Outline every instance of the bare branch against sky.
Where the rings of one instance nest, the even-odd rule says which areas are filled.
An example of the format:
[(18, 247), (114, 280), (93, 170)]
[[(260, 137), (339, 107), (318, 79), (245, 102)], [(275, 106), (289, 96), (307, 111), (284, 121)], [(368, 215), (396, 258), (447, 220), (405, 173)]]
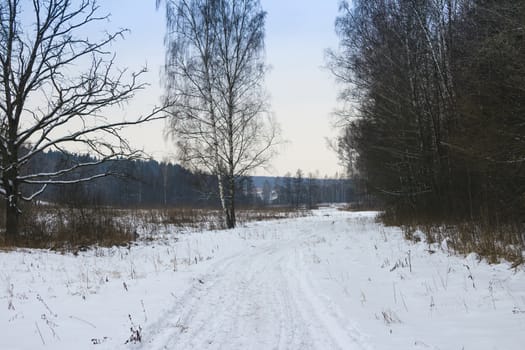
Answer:
[[(158, 107), (141, 116), (130, 119), (118, 119), (107, 114), (108, 107), (121, 105), (133, 98), (136, 92), (147, 87), (141, 80), (144, 69), (134, 72), (115, 68), (115, 56), (111, 51), (111, 44), (126, 33), (126, 29), (106, 32), (97, 39), (88, 40), (82, 30), (93, 30), (110, 18), (99, 7), (96, 0), (85, 0), (74, 2), (63, 0), (35, 0), (31, 3), (18, 0), (9, 0), (0, 4), (0, 171), (1, 177), (0, 192), (6, 199), (6, 228), (8, 237), (15, 240), (18, 233), (19, 199), (31, 200), (43, 192), (48, 184), (64, 184), (88, 181), (109, 174), (103, 173), (83, 175), (77, 170), (93, 167), (109, 160), (133, 157), (140, 155), (121, 134), (123, 127), (141, 124), (163, 117), (163, 107)], [(77, 147), (96, 156), (96, 161), (80, 162), (58, 168), (51, 172), (32, 172), (28, 165), (34, 157), (47, 151), (62, 151), (71, 147)], [(21, 185), (26, 185), (23, 196)]]
[[(332, 175), (341, 170), (335, 153), (326, 146), (326, 138), (335, 138), (335, 132), (332, 128), (332, 113), (336, 106), (337, 87), (331, 73), (321, 67), (325, 65), (324, 50), (338, 46), (334, 26), (339, 1), (297, 0), (261, 0), (261, 5), (267, 13), (266, 22), (265, 53), (270, 69), (266, 75), (265, 84), (270, 97), (272, 112), (281, 125), (282, 137), (288, 141), (272, 161), (269, 171), (259, 170), (257, 174), (283, 175), (301, 168), (307, 173), (319, 170), (321, 174)], [(127, 40), (117, 42), (113, 46), (118, 54), (117, 59), (119, 66), (139, 67), (147, 63), (149, 71), (143, 77), (153, 86), (146, 91), (138, 92), (136, 98), (130, 102), (130, 110), (136, 111), (158, 102), (163, 90), (160, 83), (161, 69), (164, 63), (164, 51), (165, 21), (163, 8), (156, 10), (155, 1), (132, 1), (123, 6), (122, 1), (108, 0), (99, 0), (101, 7), (111, 13), (111, 28), (127, 27), (132, 31), (126, 35)], [(163, 122), (149, 124), (130, 134), (130, 138), (137, 147), (142, 147), (159, 160), (168, 157), (173, 160), (176, 150), (171, 140), (164, 140), (162, 132)]]

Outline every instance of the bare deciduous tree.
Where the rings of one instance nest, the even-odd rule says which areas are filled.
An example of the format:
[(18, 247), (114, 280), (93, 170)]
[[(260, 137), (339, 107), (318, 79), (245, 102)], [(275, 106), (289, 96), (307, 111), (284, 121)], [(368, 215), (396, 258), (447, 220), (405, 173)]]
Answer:
[(355, 174), (366, 180), (366, 193), (370, 190), (393, 216), (408, 221), (423, 218), (427, 220), (476, 220), (497, 227), (504, 222), (521, 222), (525, 211), (525, 183), (524, 168), (525, 132), (523, 95), (525, 44), (523, 38), (525, 6), (524, 1), (424, 0), (342, 0), (336, 26), (340, 40), (339, 51), (328, 53), (329, 68), (343, 85), (341, 97), (350, 114), (344, 114), (345, 129), (337, 144), (341, 158)]
[(259, 0), (166, 0), (167, 25), (166, 86), (167, 100), (173, 105), (170, 131), (176, 141), (182, 162), (217, 176), (219, 194), (228, 228), (235, 227), (235, 183), (237, 178), (266, 163), (273, 154), (277, 136), (276, 126), (268, 110), (267, 98), (263, 88), (264, 78), (267, 68), (264, 62), (264, 28), (266, 13), (261, 9)]
[[(107, 49), (111, 43), (125, 34), (126, 30), (105, 34), (100, 40), (94, 41), (86, 38), (86, 31), (109, 19), (108, 15), (100, 15), (96, 0), (83, 0), (75, 2), (68, 0), (35, 0), (31, 1), (5, 0), (0, 3), (0, 169), (1, 176), (0, 191), (6, 199), (6, 238), (8, 242), (15, 242), (19, 233), (20, 199), (31, 200), (43, 192), (48, 184), (66, 184), (82, 182), (108, 175), (108, 173), (92, 173), (88, 176), (81, 176), (79, 170), (92, 167), (109, 160), (137, 155), (120, 133), (123, 127), (146, 122), (160, 117), (161, 108), (156, 108), (149, 114), (130, 121), (106, 117), (102, 114), (105, 108), (123, 103), (133, 97), (136, 91), (146, 86), (137, 79), (145, 71), (130, 73), (114, 68), (115, 56)], [(33, 173), (23, 168), (35, 155), (50, 150), (61, 151), (74, 145), (96, 156), (97, 161), (81, 162), (46, 173)], [(22, 194), (21, 188), (22, 184), (30, 184), (38, 190)], [(73, 178), (66, 175), (76, 173)]]

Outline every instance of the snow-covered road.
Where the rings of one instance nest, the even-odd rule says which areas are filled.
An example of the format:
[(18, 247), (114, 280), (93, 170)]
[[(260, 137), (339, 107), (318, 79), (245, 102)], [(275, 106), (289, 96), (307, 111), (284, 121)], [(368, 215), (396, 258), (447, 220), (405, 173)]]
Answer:
[[(49, 349), (287, 349), (470, 350), (521, 350), (525, 341), (525, 273), (523, 267), (512, 269), (508, 263), (489, 265), (474, 255), (463, 257), (454, 256), (438, 244), (413, 243), (405, 241), (399, 229), (385, 227), (375, 222), (373, 213), (352, 213), (324, 207), (311, 217), (252, 223), (234, 230), (175, 233), (129, 248), (96, 249), (73, 256), (33, 250), (0, 252), (0, 350)], [(138, 333), (142, 341), (134, 342)]]
[(361, 340), (361, 334), (355, 329), (347, 327), (344, 321), (337, 318), (326, 304), (322, 302), (315, 287), (315, 282), (310, 279), (304, 259), (304, 250), (315, 237), (309, 230), (303, 230), (301, 234), (281, 240), (252, 244), (245, 252), (223, 259), (212, 267), (209, 272), (199, 277), (196, 282), (160, 319), (145, 330), (144, 349), (350, 349), (367, 349), (366, 343)]

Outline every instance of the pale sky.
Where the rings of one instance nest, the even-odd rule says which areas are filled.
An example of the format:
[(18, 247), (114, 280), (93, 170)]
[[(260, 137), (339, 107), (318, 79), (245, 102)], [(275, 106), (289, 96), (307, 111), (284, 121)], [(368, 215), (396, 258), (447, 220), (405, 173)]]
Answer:
[[(334, 138), (337, 132), (332, 126), (333, 121), (332, 112), (337, 106), (337, 86), (329, 71), (321, 67), (325, 64), (324, 49), (337, 47), (337, 38), (334, 31), (334, 23), (337, 12), (339, 0), (261, 0), (262, 8), (267, 11), (266, 34), (266, 61), (272, 68), (266, 78), (266, 87), (271, 97), (271, 106), (287, 144), (279, 148), (279, 155), (273, 159), (269, 172), (261, 169), (254, 174), (281, 176), (288, 172), (294, 173), (299, 168), (306, 173), (319, 171), (320, 175), (333, 175), (341, 170), (335, 153), (327, 147), (327, 138)], [(153, 105), (158, 104), (163, 91), (161, 85), (161, 67), (164, 61), (164, 44), (165, 22), (163, 10), (155, 10), (155, 0), (98, 0), (102, 11), (111, 13), (111, 22), (107, 24), (107, 29), (128, 28), (132, 31), (126, 37), (113, 45), (112, 49), (116, 51), (118, 66), (136, 70), (147, 64), (149, 71), (144, 80), (151, 85), (146, 91), (140, 92), (131, 104), (124, 107), (125, 113), (131, 118), (138, 113), (150, 110)], [(143, 149), (158, 160), (167, 158), (176, 162), (174, 142), (164, 139), (164, 122), (155, 122), (130, 131), (128, 135), (134, 146)]]

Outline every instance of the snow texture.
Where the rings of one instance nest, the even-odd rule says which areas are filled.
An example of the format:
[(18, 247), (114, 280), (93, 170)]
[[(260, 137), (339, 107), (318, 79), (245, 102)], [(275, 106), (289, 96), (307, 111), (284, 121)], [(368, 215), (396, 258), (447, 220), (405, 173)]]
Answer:
[(315, 212), (313, 217), (254, 223), (234, 230), (176, 233), (128, 248), (96, 249), (74, 255), (63, 255), (47, 251), (23, 250), (0, 253), (0, 349), (332, 349), (411, 349), (522, 350), (525, 343), (525, 276), (523, 268), (511, 269), (508, 263), (489, 265), (475, 256), (459, 257), (450, 255), (446, 242), (434, 245), (407, 242), (399, 229), (385, 227), (375, 222), (373, 213), (352, 213), (326, 208)]

